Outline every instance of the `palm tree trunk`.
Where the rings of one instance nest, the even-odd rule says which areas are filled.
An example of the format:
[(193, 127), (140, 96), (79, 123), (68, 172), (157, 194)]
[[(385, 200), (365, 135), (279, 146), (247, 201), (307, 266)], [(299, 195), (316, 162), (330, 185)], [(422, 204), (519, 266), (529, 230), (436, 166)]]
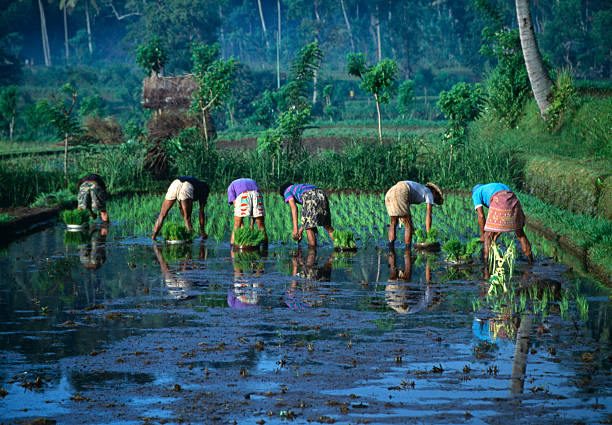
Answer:
[(378, 121), (378, 126), (379, 140), (382, 146), (382, 133), (381, 118), (380, 107), (378, 97), (375, 93), (374, 97), (375, 97), (377, 113)]
[(65, 135), (64, 144), (64, 176), (66, 188), (68, 186), (67, 171), (67, 165), (68, 145), (68, 134), (66, 131)]
[(89, 2), (89, 0), (85, 0), (85, 5), (86, 23), (88, 38), (88, 47), (90, 55), (94, 54), (93, 53), (93, 49), (91, 31), (90, 19), (88, 6)]
[(548, 75), (539, 50), (535, 36), (530, 10), (529, 0), (515, 0), (519, 30), (520, 39), (524, 58), (532, 90), (540, 111), (541, 117), (546, 121), (546, 111), (551, 106), (552, 82)]
[(263, 13), (262, 9), (261, 0), (257, 0), (260, 17), (266, 45), (266, 48), (269, 49), (269, 44), (265, 22)]
[(46, 22), (44, 10), (42, 0), (38, 0), (39, 9), (41, 21), (41, 33), (42, 41), (45, 66), (51, 66), (51, 59), (48, 39), (48, 35), (46, 26)]
[(68, 39), (67, 18), (67, 5), (64, 5), (63, 12), (64, 33), (65, 39), (65, 54), (66, 62), (68, 65), (69, 57), (69, 50)]
[(281, 36), (282, 35), (281, 28), (281, 15), (280, 0), (277, 0), (277, 8), (278, 28), (276, 44), (276, 57), (277, 85), (277, 89), (280, 89), (280, 58)]
[(344, 3), (344, 0), (340, 0), (341, 4), (341, 7), (346, 25), (348, 34), (351, 46), (351, 52), (355, 52), (355, 46), (354, 42), (351, 28), (349, 20), (346, 11)]
[(377, 51), (378, 61), (379, 63), (382, 59), (381, 43), (380, 24), (379, 8), (377, 4), (376, 7), (376, 25), (377, 45)]

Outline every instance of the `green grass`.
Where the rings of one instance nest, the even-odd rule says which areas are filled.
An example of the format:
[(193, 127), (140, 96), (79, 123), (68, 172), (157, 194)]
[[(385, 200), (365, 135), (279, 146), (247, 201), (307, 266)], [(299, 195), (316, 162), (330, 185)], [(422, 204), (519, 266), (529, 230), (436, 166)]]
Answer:
[(15, 216), (12, 216), (8, 214), (2, 213), (0, 213), (0, 224), (9, 222), (16, 218)]

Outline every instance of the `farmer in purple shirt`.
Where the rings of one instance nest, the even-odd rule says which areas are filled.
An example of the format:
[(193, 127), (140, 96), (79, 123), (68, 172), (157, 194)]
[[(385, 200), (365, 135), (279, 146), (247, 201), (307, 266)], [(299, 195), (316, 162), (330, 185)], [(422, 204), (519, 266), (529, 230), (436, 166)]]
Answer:
[[(322, 225), (329, 234), (333, 242), (333, 234), (334, 230), (331, 224), (331, 216), (328, 198), (324, 191), (311, 184), (294, 184), (286, 183), (280, 187), (279, 193), (290, 206), (293, 226), (293, 230), (292, 235), (293, 239), (299, 242), (302, 238), (303, 230), (306, 230), (309, 247), (310, 246), (316, 247), (317, 242), (316, 237), (317, 227)], [(298, 213), (297, 204), (303, 205), (301, 216), (301, 225), (298, 230)]]
[[(246, 217), (251, 217), (257, 222), (257, 228), (263, 232), (267, 242), (267, 236), (264, 219), (265, 219), (265, 212), (263, 198), (257, 184), (253, 179), (245, 178), (240, 178), (232, 182), (229, 186), (227, 191), (228, 195), (228, 203), (234, 206), (234, 224), (230, 241), (234, 245), (234, 236), (235, 230), (243, 226), (243, 219)], [(253, 219), (250, 224), (253, 229)]]

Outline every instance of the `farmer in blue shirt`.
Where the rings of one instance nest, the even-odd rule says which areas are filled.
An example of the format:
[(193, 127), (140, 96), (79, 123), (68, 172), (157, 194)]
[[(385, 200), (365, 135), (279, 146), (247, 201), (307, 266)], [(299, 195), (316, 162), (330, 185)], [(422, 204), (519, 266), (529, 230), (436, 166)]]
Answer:
[[(334, 230), (331, 224), (331, 216), (328, 198), (324, 191), (311, 184), (296, 184), (286, 183), (280, 187), (279, 193), (290, 206), (293, 226), (293, 230), (292, 235), (293, 239), (299, 242), (302, 238), (303, 231), (306, 230), (308, 242), (309, 246), (315, 247), (317, 243), (316, 234), (318, 226), (323, 226), (329, 234), (333, 242), (333, 234)], [(303, 205), (301, 217), (301, 225), (298, 229), (298, 215), (297, 204)]]
[(204, 209), (209, 195), (209, 186), (205, 183), (193, 177), (187, 176), (181, 176), (173, 181), (168, 189), (161, 207), (161, 211), (155, 224), (151, 238), (154, 241), (162, 227), (165, 219), (169, 211), (176, 201), (178, 201), (179, 209), (184, 219), (185, 225), (190, 232), (194, 232), (191, 223), (191, 217), (194, 200), (199, 202), (199, 217), (200, 231), (203, 238), (206, 238)]
[[(515, 232), (518, 239), (521, 245), (522, 250), (530, 263), (534, 262), (530, 243), (523, 229), (525, 221), (525, 217), (520, 202), (516, 196), (507, 185), (500, 183), (476, 184), (472, 191), (472, 198), (474, 207), (477, 213), (477, 217), (480, 231), (480, 239), (484, 244), (484, 255), (485, 261), (488, 260), (489, 252), (491, 241), (495, 242), (502, 232)], [(488, 213), (486, 219), (484, 213), (483, 206), (488, 208)]]

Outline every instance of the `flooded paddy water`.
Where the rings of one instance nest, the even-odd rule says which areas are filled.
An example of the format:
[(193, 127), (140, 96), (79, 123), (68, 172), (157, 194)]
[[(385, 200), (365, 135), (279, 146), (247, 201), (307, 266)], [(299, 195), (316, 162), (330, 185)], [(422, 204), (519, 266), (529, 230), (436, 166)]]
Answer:
[(121, 222), (104, 232), (92, 226), (90, 233), (68, 233), (61, 223), (19, 240), (0, 251), (0, 423), (28, 423), (39, 417), (65, 424), (220, 423), (260, 424), (303, 423), (604, 423), (612, 422), (611, 337), (612, 314), (609, 289), (548, 257), (546, 246), (531, 235), (538, 261), (532, 267), (519, 258), (513, 274), (513, 284), (527, 289), (514, 299), (487, 297), (489, 286), (481, 259), (461, 268), (447, 264), (442, 253), (426, 255), (385, 246), (382, 231), (355, 253), (335, 253), (328, 243), (314, 250), (287, 243), (272, 243), (264, 253), (232, 253), (228, 242), (197, 239), (188, 245), (155, 244), (143, 235), (129, 236)]

